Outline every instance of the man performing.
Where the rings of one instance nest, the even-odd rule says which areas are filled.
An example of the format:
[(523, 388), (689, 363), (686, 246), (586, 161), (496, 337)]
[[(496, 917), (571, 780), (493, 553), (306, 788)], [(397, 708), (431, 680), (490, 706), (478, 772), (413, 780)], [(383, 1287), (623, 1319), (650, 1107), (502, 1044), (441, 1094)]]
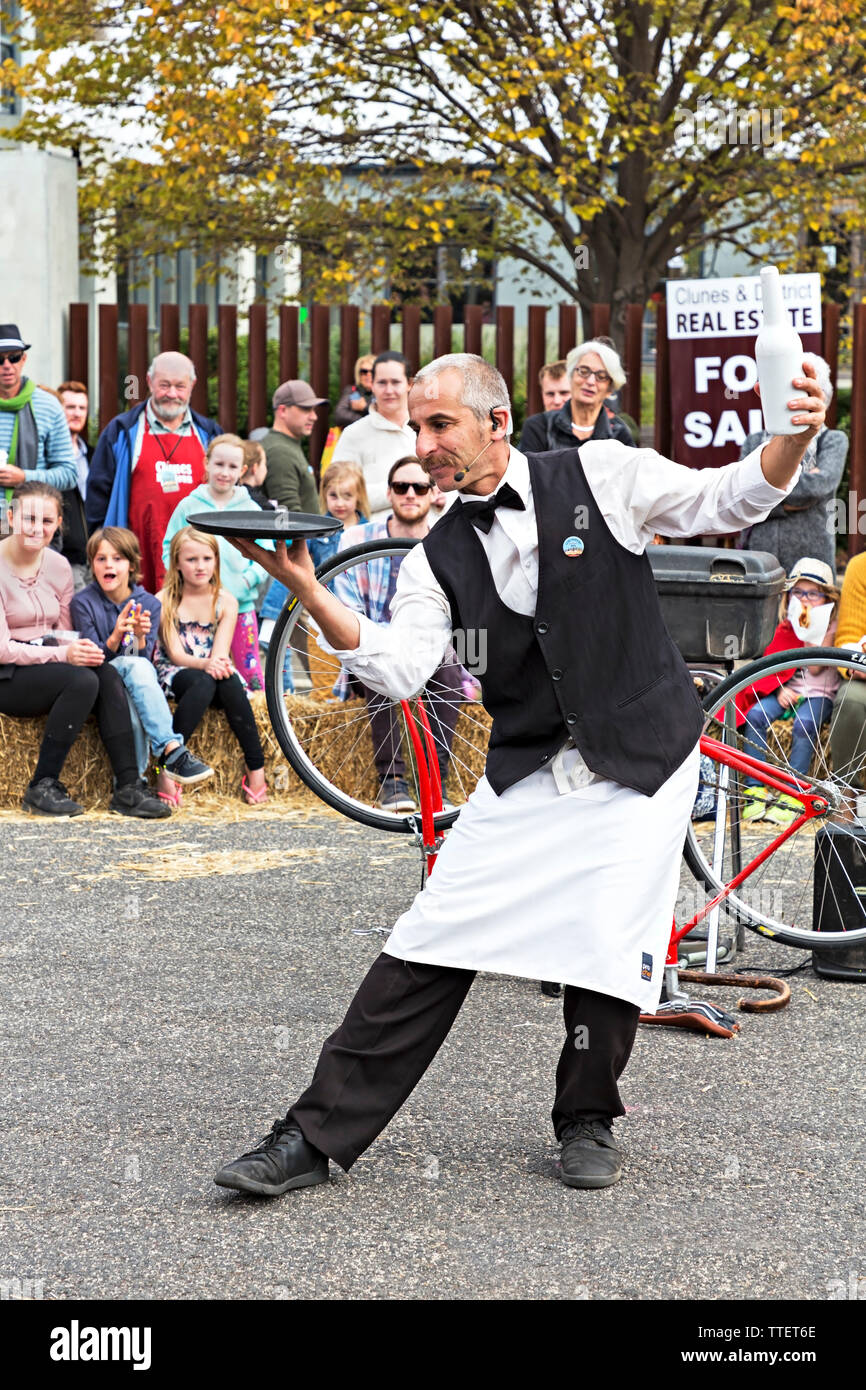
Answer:
[(487, 629), (488, 670), (481, 679), (484, 704), (493, 717), (486, 770), (447, 839), (429, 883), (399, 920), (335, 1033), (325, 1043), (311, 1084), (257, 1147), (218, 1171), (218, 1185), (267, 1196), (327, 1181), (329, 1158), (348, 1170), (406, 1100), (444, 1041), (478, 969), (563, 982), (566, 1038), (557, 1070), (553, 1118), (565, 1184), (583, 1188), (607, 1187), (621, 1176), (621, 1157), (610, 1126), (623, 1109), (616, 1083), (630, 1055), (640, 1011), (657, 1008), (687, 825), (696, 790), (702, 716), (689, 672), (664, 627), (645, 547), (657, 531), (672, 538), (737, 530), (765, 516), (794, 485), (805, 448), (824, 420), (824, 405), (811, 365), (795, 381), (789, 406), (802, 433), (772, 439), (745, 459), (721, 469), (694, 471), (609, 439), (550, 454), (525, 456), (509, 446), (512, 416), (501, 374), (477, 356), (456, 353), (433, 361), (415, 379), (409, 401), (418, 457), (438, 486), (460, 498), (403, 563), (387, 628), (349, 611), (317, 582), (304, 544), (270, 553), (245, 540), (237, 544), (296, 593), (336, 652), (364, 684), (398, 699), (416, 692), (439, 663), (455, 629)]

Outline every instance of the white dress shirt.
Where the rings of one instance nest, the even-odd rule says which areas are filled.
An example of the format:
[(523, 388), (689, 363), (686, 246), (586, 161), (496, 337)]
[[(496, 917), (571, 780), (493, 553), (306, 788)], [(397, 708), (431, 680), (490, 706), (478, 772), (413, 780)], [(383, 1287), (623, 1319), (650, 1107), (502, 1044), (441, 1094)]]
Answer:
[[(737, 531), (765, 517), (796, 485), (800, 469), (785, 490), (769, 485), (760, 466), (763, 444), (744, 459), (716, 469), (693, 470), (666, 459), (651, 449), (634, 449), (611, 439), (582, 444), (580, 456), (587, 482), (613, 536), (629, 551), (640, 555), (656, 533), (675, 539)], [(437, 668), (452, 637), (450, 606), (429, 565), (421, 543), (402, 562), (387, 627), (359, 615), (360, 645), (352, 651), (331, 651), (368, 686), (394, 699), (411, 698)], [(508, 608), (527, 616), (534, 615), (538, 588), (538, 535), (527, 458), (512, 446), (507, 469), (496, 490), (507, 482), (521, 496), (526, 510), (498, 507), (489, 533), (477, 531), (488, 558), (496, 590)], [(563, 538), (581, 529), (568, 516), (563, 519)]]

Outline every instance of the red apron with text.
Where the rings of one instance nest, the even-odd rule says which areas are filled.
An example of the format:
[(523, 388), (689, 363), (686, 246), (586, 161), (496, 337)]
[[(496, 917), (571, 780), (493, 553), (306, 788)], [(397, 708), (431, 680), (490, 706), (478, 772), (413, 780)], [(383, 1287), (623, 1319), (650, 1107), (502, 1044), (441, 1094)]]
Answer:
[(139, 539), (142, 555), (142, 586), (154, 594), (162, 587), (165, 572), (162, 557), (163, 542), (168, 523), (177, 505), (205, 480), (204, 453), (200, 440), (194, 429), (185, 435), (167, 433), (153, 434), (146, 419), (141, 451), (132, 476), (129, 506), (129, 527)]

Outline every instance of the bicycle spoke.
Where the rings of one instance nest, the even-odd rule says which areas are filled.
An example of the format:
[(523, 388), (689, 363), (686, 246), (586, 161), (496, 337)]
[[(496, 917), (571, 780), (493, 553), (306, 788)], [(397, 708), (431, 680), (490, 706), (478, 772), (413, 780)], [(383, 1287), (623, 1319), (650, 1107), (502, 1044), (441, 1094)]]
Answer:
[[(386, 829), (409, 829), (407, 813), (384, 809), (377, 804), (383, 777), (403, 780), (418, 799), (419, 779), (414, 750), (400, 705), (377, 695), (375, 711), (350, 688), (350, 699), (341, 699), (348, 676), (334, 656), (320, 646), (321, 634), (304, 609), (290, 604), (278, 621), (272, 638), (268, 680), (269, 705), (278, 739), (292, 766), (316, 791), (339, 810)], [(468, 798), (483, 772), (490, 722), (480, 703), (466, 700), (457, 680), (461, 670), (451, 647), (421, 693), (432, 736), (432, 747), (424, 756), (434, 756), (444, 773), (443, 792), (457, 806)], [(409, 541), (377, 542), (340, 554), (318, 573), (321, 581), (337, 588), (338, 595), (357, 602), (380, 572), (371, 562), (376, 556), (401, 558), (413, 547)], [(291, 671), (299, 671), (310, 680), (310, 686), (292, 694), (282, 670), (288, 656)], [(453, 811), (439, 813), (442, 824), (449, 824), (457, 813)]]
[[(863, 672), (863, 663), (841, 651), (805, 649), (762, 659), (728, 677), (705, 701), (710, 733), (764, 763), (785, 783), (785, 773), (806, 788), (818, 782), (818, 795), (826, 787), (831, 807), (824, 815), (805, 820), (726, 897), (722, 907), (730, 917), (793, 945), (837, 947), (866, 939), (866, 873), (858, 881), (844, 840), (848, 833), (860, 844), (863, 830), (854, 817), (857, 780), (866, 765), (866, 727), (848, 766), (834, 771), (832, 730), (850, 698), (861, 721), (866, 711), (853, 681), (843, 680), (832, 709), (802, 702), (787, 720), (774, 720), (754, 703), (733, 737), (725, 717), (738, 695), (760, 678), (764, 691), (777, 670), (785, 684), (807, 668)], [(731, 794), (724, 834), (724, 861), (718, 879), (712, 868), (712, 821), (696, 820), (688, 830), (686, 858), (709, 896), (715, 896), (735, 874), (732, 843), (733, 833), (739, 823), (744, 869), (810, 804), (794, 792), (782, 794), (751, 768), (738, 794)], [(700, 779), (711, 814), (718, 807), (719, 765)], [(832, 680), (799, 688), (826, 691), (825, 697), (810, 693), (805, 699), (831, 698)], [(808, 754), (808, 772), (797, 771), (791, 758), (802, 768)], [(749, 820), (741, 819), (747, 809), (753, 812)]]

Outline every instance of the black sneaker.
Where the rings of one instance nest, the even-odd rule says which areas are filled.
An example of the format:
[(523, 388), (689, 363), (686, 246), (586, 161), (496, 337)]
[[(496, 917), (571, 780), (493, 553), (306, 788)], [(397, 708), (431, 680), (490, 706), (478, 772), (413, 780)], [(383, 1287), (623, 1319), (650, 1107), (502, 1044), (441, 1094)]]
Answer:
[(109, 804), (109, 809), (116, 813), (137, 818), (154, 819), (166, 818), (171, 815), (171, 807), (154, 795), (143, 779), (123, 787), (116, 788)]
[(622, 1175), (622, 1157), (613, 1138), (610, 1124), (600, 1120), (579, 1120), (567, 1125), (561, 1135), (561, 1179), (566, 1185), (586, 1189), (602, 1188), (616, 1183)]
[(71, 817), (83, 814), (83, 807), (72, 799), (65, 788), (58, 780), (51, 778), (42, 778), (38, 782), (29, 784), (22, 799), (22, 806), (37, 814), (60, 817)]
[(194, 785), (208, 779), (214, 775), (214, 769), (202, 761), (194, 757), (185, 747), (181, 746), (170, 755), (163, 760), (162, 768), (176, 781), (185, 785)]
[(259, 1195), (278, 1196), (291, 1189), (319, 1184), (328, 1181), (328, 1158), (306, 1141), (299, 1127), (284, 1120), (277, 1120), (269, 1133), (254, 1149), (222, 1167), (213, 1178), (217, 1185)]
[(409, 793), (406, 781), (402, 778), (386, 777), (382, 783), (377, 803), (380, 809), (396, 812), (413, 812), (417, 809), (415, 801)]

